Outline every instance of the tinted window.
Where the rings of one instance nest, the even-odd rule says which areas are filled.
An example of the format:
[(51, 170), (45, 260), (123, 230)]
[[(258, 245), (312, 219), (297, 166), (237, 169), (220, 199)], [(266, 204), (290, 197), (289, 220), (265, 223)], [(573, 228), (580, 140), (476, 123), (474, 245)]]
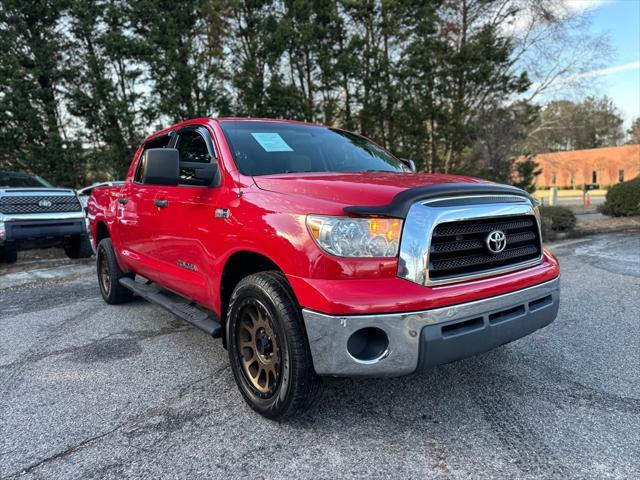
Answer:
[(176, 148), (179, 150), (181, 162), (185, 162), (210, 163), (210, 157), (205, 140), (197, 131), (183, 131), (180, 134)]
[(197, 131), (193, 130), (185, 130), (180, 132), (176, 146), (180, 156), (179, 183), (182, 185), (201, 185), (201, 182), (197, 181), (194, 177), (196, 169), (192, 166), (186, 165), (186, 163), (210, 163), (211, 159), (205, 138)]
[(39, 176), (32, 176), (20, 173), (4, 172), (0, 172), (0, 187), (25, 188), (53, 188), (53, 186)]
[(378, 171), (401, 172), (410, 171), (402, 163), (386, 151), (360, 136), (340, 130), (318, 126), (272, 122), (246, 121), (223, 121), (221, 126), (239, 170), (246, 175), (263, 175), (302, 172), (337, 172)]

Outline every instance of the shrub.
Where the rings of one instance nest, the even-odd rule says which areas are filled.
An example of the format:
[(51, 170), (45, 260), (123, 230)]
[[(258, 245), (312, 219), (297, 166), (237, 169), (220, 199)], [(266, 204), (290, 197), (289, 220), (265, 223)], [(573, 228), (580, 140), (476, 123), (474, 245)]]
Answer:
[(625, 216), (640, 215), (640, 176), (629, 181), (617, 184), (609, 189), (607, 193), (605, 202), (600, 209), (602, 213), (614, 216)]
[(547, 241), (556, 239), (559, 233), (572, 233), (576, 224), (576, 218), (572, 211), (569, 208), (560, 206), (540, 206), (541, 222), (541, 227), (543, 240)]

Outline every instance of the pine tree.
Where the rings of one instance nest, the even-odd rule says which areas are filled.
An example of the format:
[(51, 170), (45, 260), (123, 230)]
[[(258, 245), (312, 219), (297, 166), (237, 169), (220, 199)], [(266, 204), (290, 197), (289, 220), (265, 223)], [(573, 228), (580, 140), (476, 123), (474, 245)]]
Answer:
[(123, 178), (144, 131), (144, 116), (141, 110), (143, 73), (137, 61), (138, 42), (125, 33), (130, 25), (130, 12), (125, 2), (114, 0), (79, 0), (72, 2), (70, 12), (70, 29), (72, 40), (67, 62), (71, 67), (66, 96), (69, 112), (83, 122), (79, 130), (92, 147), (89, 156), (96, 180), (102, 177)]
[(73, 185), (83, 178), (85, 171), (78, 143), (69, 138), (64, 127), (66, 120), (61, 103), (61, 88), (68, 71), (63, 61), (63, 53), (67, 46), (60, 27), (61, 19), (68, 5), (64, 0), (45, 0), (38, 2), (23, 2), (19, 0), (6, 0), (0, 3), (0, 168), (38, 174), (59, 185)]

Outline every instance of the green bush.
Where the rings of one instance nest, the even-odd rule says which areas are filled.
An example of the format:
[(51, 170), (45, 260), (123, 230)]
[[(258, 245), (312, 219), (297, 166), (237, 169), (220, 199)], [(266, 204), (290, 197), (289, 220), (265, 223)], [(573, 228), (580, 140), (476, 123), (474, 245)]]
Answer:
[(600, 211), (605, 214), (615, 216), (627, 216), (640, 215), (640, 176), (629, 181), (617, 184), (610, 188), (607, 193), (605, 203), (601, 206)]
[(572, 211), (569, 208), (560, 206), (540, 206), (541, 226), (543, 240), (548, 241), (556, 239), (559, 233), (572, 233), (576, 224), (576, 218)]

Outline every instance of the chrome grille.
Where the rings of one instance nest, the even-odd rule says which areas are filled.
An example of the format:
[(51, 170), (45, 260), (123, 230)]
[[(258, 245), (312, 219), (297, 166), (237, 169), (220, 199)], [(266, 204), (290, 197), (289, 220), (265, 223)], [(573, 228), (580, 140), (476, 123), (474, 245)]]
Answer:
[(49, 196), (43, 195), (31, 195), (19, 196), (13, 195), (0, 197), (0, 213), (7, 214), (55, 213), (62, 212), (72, 212), (81, 211), (82, 208), (76, 196), (68, 195), (53, 195)]
[[(458, 276), (474, 275), (496, 269), (500, 269), (537, 259), (542, 255), (538, 226), (535, 216), (527, 215), (505, 218), (486, 218), (443, 223), (436, 226), (432, 234), (429, 252), (429, 281), (453, 279)], [(501, 253), (493, 253), (488, 249), (486, 239), (488, 234), (496, 229), (506, 233), (506, 247)]]

